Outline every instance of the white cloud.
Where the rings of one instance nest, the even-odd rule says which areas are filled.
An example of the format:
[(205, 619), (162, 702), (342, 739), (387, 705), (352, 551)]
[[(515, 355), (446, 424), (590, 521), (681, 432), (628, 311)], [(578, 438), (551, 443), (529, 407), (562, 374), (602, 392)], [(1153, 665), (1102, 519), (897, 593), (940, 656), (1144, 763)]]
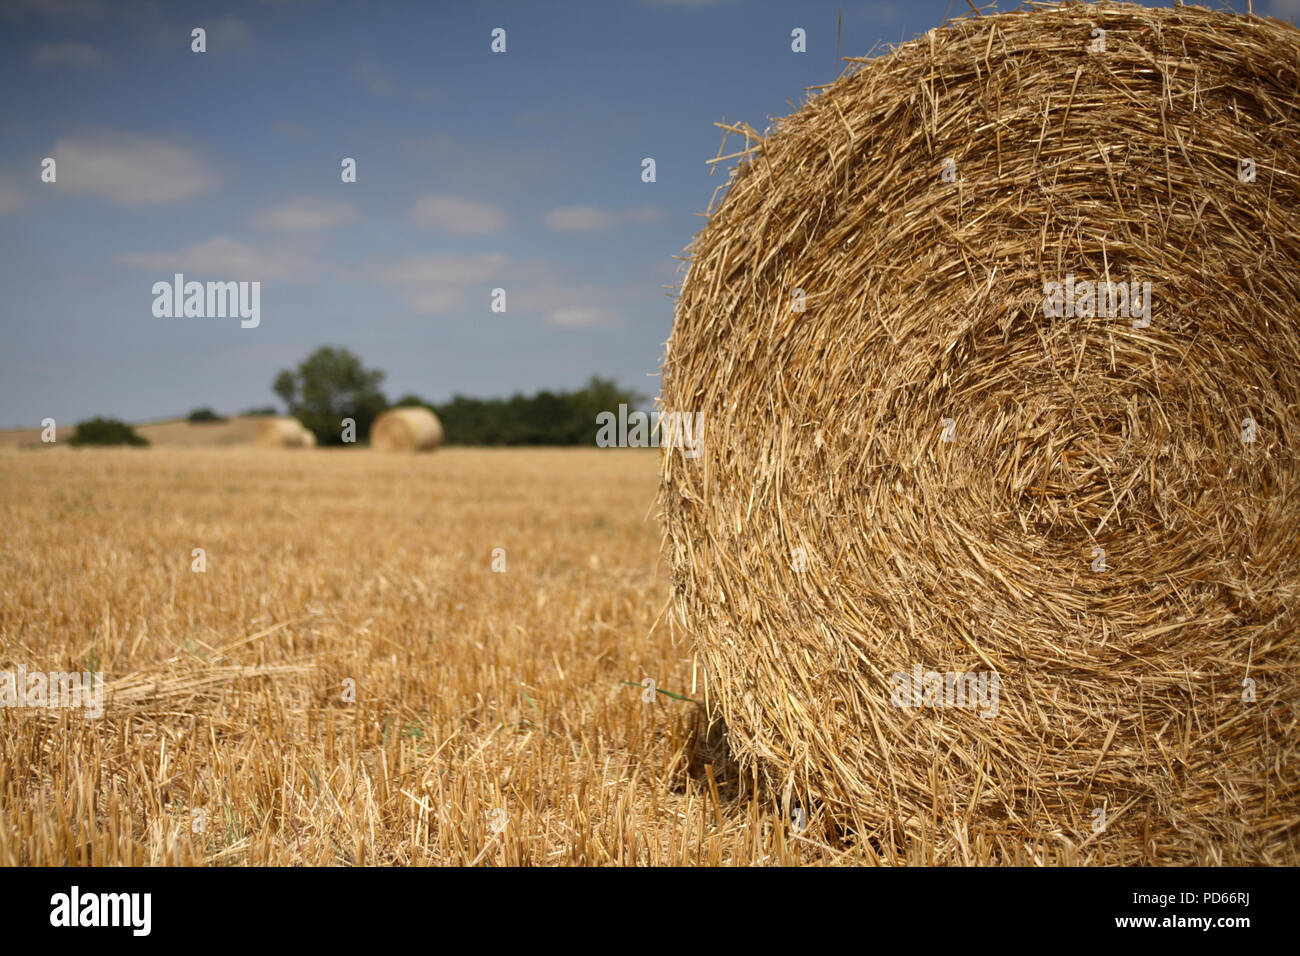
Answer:
[(324, 231), (353, 220), (357, 215), (355, 207), (350, 203), (340, 200), (329, 200), (310, 197), (295, 197), (257, 213), (252, 218), (254, 223), (263, 228), (284, 231)]
[(388, 281), (401, 283), (458, 284), (481, 282), (500, 277), (509, 260), (504, 254), (494, 252), (468, 255), (438, 253), (410, 258), (381, 271), (380, 278)]
[(405, 287), (407, 305), (414, 311), (430, 315), (447, 315), (490, 308), (492, 288), (501, 287), (507, 291), (509, 311), (536, 317), (555, 327), (576, 329), (619, 324), (620, 317), (614, 307), (620, 297), (619, 289), (590, 283), (565, 285), (560, 277), (564, 268), (542, 260), (514, 261), (501, 252), (473, 253), (434, 253), (413, 257), (377, 270), (374, 274), (382, 281)]
[(545, 214), (544, 221), (547, 226), (555, 231), (568, 232), (591, 232), (608, 230), (624, 222), (643, 223), (659, 221), (662, 217), (661, 211), (653, 207), (640, 207), (625, 211), (611, 210), (588, 205), (554, 207)]
[(615, 307), (621, 296), (617, 287), (588, 283), (576, 284), (548, 281), (523, 290), (511, 300), (512, 307), (544, 316), (549, 325), (565, 328), (588, 328), (620, 324), (621, 319)]
[(11, 183), (0, 181), (0, 215), (18, 210), (23, 204), (24, 198), (22, 191)]
[(65, 67), (73, 69), (100, 69), (109, 65), (109, 57), (97, 48), (89, 44), (77, 42), (45, 44), (37, 46), (31, 54), (31, 63), (43, 67)]
[(498, 232), (506, 226), (509, 218), (503, 209), (490, 204), (448, 195), (427, 194), (418, 198), (412, 212), (412, 221), (417, 227), (437, 230), (459, 236), (485, 235)]
[(503, 272), (511, 260), (500, 252), (478, 254), (459, 254), (437, 253), (410, 258), (380, 271), (377, 276), (384, 281), (401, 284), (407, 287), (406, 302), (413, 311), (424, 314), (441, 316), (465, 311), (467, 299), (467, 286), (478, 285), (484, 309), (488, 306), (489, 282), (506, 281)]
[(309, 272), (313, 265), (306, 249), (291, 247), (256, 247), (219, 235), (211, 240), (181, 250), (152, 253), (128, 253), (118, 256), (118, 262), (128, 266), (168, 273), (181, 272), (212, 279), (264, 280), (290, 278)]
[(58, 181), (53, 189), (88, 193), (124, 205), (162, 204), (191, 198), (215, 186), (218, 178), (200, 155), (192, 150), (164, 141), (114, 135), (85, 138), (77, 137), (60, 140), (50, 154), (57, 160)]
[(597, 231), (611, 228), (617, 220), (613, 213), (593, 206), (570, 206), (554, 208), (546, 213), (544, 220), (549, 228), (559, 231)]
[(567, 328), (587, 328), (613, 324), (616, 319), (615, 315), (608, 310), (597, 307), (571, 307), (551, 310), (547, 314), (547, 319), (550, 324)]

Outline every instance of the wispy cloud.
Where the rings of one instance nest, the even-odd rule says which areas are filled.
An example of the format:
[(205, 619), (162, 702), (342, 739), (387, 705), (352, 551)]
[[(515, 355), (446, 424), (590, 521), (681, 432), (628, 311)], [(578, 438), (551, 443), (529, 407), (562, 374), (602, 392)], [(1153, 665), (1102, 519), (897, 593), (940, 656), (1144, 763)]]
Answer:
[(587, 328), (603, 326), (613, 324), (617, 317), (614, 313), (606, 309), (595, 307), (571, 307), (551, 310), (547, 315), (548, 322), (553, 325), (566, 328)]
[(381, 270), (378, 275), (382, 280), (401, 283), (452, 284), (480, 282), (499, 276), (509, 264), (509, 258), (498, 251), (478, 254), (454, 254), (436, 253), (413, 257)]
[(660, 221), (663, 217), (661, 211), (653, 207), (643, 207), (622, 211), (587, 205), (554, 207), (545, 214), (544, 222), (551, 229), (564, 232), (591, 232), (608, 230), (624, 223), (644, 223)]
[(72, 69), (103, 69), (110, 65), (111, 61), (107, 54), (90, 44), (78, 42), (66, 42), (40, 45), (33, 49), (30, 60), (34, 65), (42, 67), (62, 67)]
[(474, 310), (488, 312), (493, 287), (506, 290), (509, 313), (534, 317), (554, 327), (574, 329), (616, 325), (622, 321), (616, 305), (625, 299), (628, 290), (613, 286), (566, 280), (567, 265), (539, 259), (517, 261), (500, 252), (476, 253), (432, 253), (414, 257), (371, 271), (381, 281), (403, 286), (408, 307), (416, 312), (431, 315), (447, 315)]
[(412, 221), (417, 227), (435, 230), (459, 236), (490, 235), (504, 229), (509, 219), (504, 209), (494, 205), (454, 196), (429, 194), (419, 197), (412, 210)]
[(561, 281), (544, 283), (524, 290), (512, 300), (512, 306), (544, 317), (547, 324), (561, 328), (593, 328), (620, 324), (621, 318), (615, 306), (622, 293), (615, 287), (588, 283), (566, 284)]
[(311, 272), (314, 268), (310, 254), (311, 247), (282, 245), (265, 247), (255, 246), (223, 236), (219, 236), (181, 250), (150, 253), (126, 253), (118, 256), (118, 261), (126, 266), (163, 272), (188, 272), (196, 278), (264, 280), (297, 278)]
[(510, 263), (509, 258), (498, 251), (478, 254), (435, 253), (410, 258), (377, 271), (379, 280), (404, 286), (407, 305), (413, 311), (421, 314), (439, 316), (462, 312), (467, 308), (470, 288), (477, 285), (483, 308), (487, 308), (489, 290), (486, 283), (504, 280), (504, 273)]
[(124, 205), (164, 204), (191, 198), (215, 186), (218, 181), (217, 175), (197, 152), (169, 142), (112, 134), (86, 137), (68, 137), (56, 143), (50, 155), (56, 158), (58, 179), (53, 189), (75, 193), (87, 193)]
[(313, 232), (327, 230), (354, 220), (357, 216), (356, 208), (350, 202), (309, 197), (294, 197), (257, 213), (252, 218), (253, 223), (262, 228), (288, 232), (303, 231)]

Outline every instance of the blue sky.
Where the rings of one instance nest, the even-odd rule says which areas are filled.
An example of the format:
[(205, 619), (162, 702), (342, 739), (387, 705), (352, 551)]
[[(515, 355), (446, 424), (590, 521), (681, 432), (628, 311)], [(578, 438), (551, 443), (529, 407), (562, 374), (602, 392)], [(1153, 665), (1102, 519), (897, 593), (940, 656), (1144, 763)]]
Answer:
[[(745, 121), (759, 129), (803, 100), (804, 88), (836, 77), (836, 19), (843, 9), (842, 55), (859, 55), (914, 36), (967, 9), (965, 1), (767, 2), (760, 0), (611, 0), (584, 2), (159, 3), (154, 0), (5, 0), (0, 10), (0, 285), (0, 427), (108, 415), (133, 420), (167, 417), (207, 404), (225, 412), (273, 402), (272, 377), (323, 343), (346, 346), (388, 373), (387, 394), (414, 392), (433, 400), (577, 386), (596, 373), (653, 396), (681, 256), (726, 169), (708, 174), (722, 137), (714, 121)], [(150, 287), (180, 271), (189, 279), (261, 281), (261, 325), (242, 329), (238, 319), (156, 319)], [(1256, 7), (1287, 19), (1300, 17), (1300, 0), (1264, 0)], [(342, 158), (357, 159), (357, 183), (340, 182)], [(56, 158), (58, 182), (40, 182), (41, 160)], [(507, 312), (489, 311), (491, 289), (506, 289)], [(195, 25), (207, 30), (207, 53), (190, 52)], [(794, 27), (807, 30), (807, 53), (790, 51)], [(506, 53), (491, 53), (491, 30), (506, 29)], [(641, 182), (642, 158), (656, 161), (656, 183)]]

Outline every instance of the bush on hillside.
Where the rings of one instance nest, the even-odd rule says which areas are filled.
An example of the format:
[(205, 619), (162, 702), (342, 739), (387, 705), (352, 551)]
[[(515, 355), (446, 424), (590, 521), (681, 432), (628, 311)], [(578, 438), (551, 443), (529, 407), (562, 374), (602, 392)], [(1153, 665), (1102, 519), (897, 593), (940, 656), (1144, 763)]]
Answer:
[(71, 445), (118, 445), (145, 446), (149, 444), (147, 439), (135, 433), (131, 426), (119, 420), (98, 417), (77, 424), (74, 436), (69, 440)]

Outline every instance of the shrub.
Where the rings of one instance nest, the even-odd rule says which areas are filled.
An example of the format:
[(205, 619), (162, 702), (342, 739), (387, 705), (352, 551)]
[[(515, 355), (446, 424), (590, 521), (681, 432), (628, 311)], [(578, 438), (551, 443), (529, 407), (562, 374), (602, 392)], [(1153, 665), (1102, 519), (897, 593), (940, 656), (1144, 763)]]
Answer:
[(145, 446), (150, 443), (147, 439), (135, 433), (131, 426), (119, 420), (98, 417), (77, 424), (75, 434), (70, 440), (71, 445), (120, 445)]

